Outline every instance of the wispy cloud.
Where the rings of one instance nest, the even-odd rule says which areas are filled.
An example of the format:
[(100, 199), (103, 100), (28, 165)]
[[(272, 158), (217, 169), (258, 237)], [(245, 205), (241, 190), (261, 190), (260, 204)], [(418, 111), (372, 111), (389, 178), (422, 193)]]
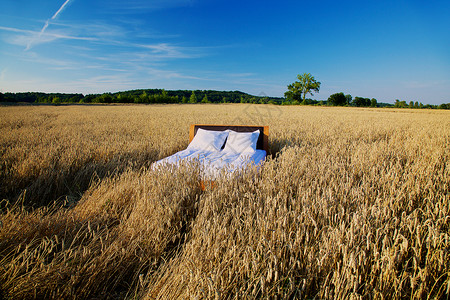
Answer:
[(32, 45), (39, 41), (42, 37), (45, 31), (48, 27), (50, 23), (50, 21), (56, 19), (57, 17), (64, 9), (70, 1), (71, 0), (66, 0), (63, 4), (51, 18), (46, 21), (43, 27), (39, 33), (27, 43), (27, 47), (26, 47), (25, 51), (28, 51), (30, 48), (31, 50)]
[(0, 30), (8, 31), (12, 32), (23, 33), (32, 34), (36, 33), (35, 31), (19, 29), (17, 28), (8, 27), (0, 26)]
[[(25, 86), (32, 90), (40, 89), (68, 92), (98, 93), (99, 92), (123, 90), (155, 86), (167, 88), (213, 86), (219, 86), (235, 82), (239, 84), (255, 81), (253, 73), (238, 71), (232, 74), (211, 70), (197, 70), (175, 62), (206, 57), (222, 52), (225, 48), (238, 47), (238, 45), (199, 47), (186, 40), (180, 35), (168, 35), (150, 30), (146, 21), (136, 22), (130, 19), (129, 23), (115, 20), (101, 19), (91, 22), (68, 22), (57, 19), (73, 0), (64, 0), (64, 2), (54, 14), (38, 30), (29, 30), (16, 28), (23, 25), (0, 26), (0, 30), (11, 33), (3, 35), (5, 42), (25, 48), (26, 51), (14, 51), (7, 54), (23, 63), (47, 70), (47, 79), (29, 72), (13, 85), (9, 83), (10, 88), (19, 89), (15, 86)], [(131, 1), (133, 5), (148, 5), (148, 9), (179, 5), (189, 5), (189, 0), (155, 0), (154, 2), (141, 0)], [(58, 51), (50, 51), (45, 47), (36, 47), (37, 45), (64, 39), (71, 42), (58, 42)], [(109, 4), (104, 2), (105, 10)], [(34, 79), (26, 81), (26, 77)], [(112, 0), (118, 5), (118, 0)]]
[(256, 75), (255, 73), (251, 73), (247, 72), (248, 73), (233, 73), (225, 74), (228, 76), (234, 78), (241, 78), (252, 77)]
[[(20, 33), (7, 40), (8, 43), (15, 45), (22, 46), (26, 46), (26, 50), (30, 50), (32, 45), (34, 45), (53, 41), (59, 39), (75, 40), (88, 41), (97, 41), (98, 39), (94, 37), (89, 37), (72, 35), (62, 31), (54, 30), (51, 32), (46, 32), (42, 34), (38, 32), (30, 30), (26, 30), (17, 28), (0, 26), (0, 30), (18, 33)], [(40, 35), (39, 40), (35, 37)], [(32, 42), (30, 45), (30, 40)]]
[[(143, 43), (127, 40), (127, 36), (132, 35), (119, 28), (115, 25), (101, 24), (95, 24), (91, 26), (87, 24), (70, 24), (54, 23), (58, 28), (53, 28), (46, 31), (36, 43), (48, 43), (58, 39), (63, 39), (95, 42), (86, 47), (86, 44), (67, 44), (57, 57), (46, 57), (42, 51), (28, 51), (21, 53), (15, 53), (18, 59), (40, 63), (47, 66), (48, 68), (62, 70), (67, 69), (79, 69), (79, 66), (98, 66), (98, 68), (115, 69), (136, 69), (140, 67), (153, 67), (157, 64), (171, 60), (198, 58), (206, 56), (210, 54), (210, 49), (206, 47), (187, 47), (165, 42), (147, 43)], [(37, 31), (26, 30), (17, 28), (0, 26), (0, 30), (16, 33), (18, 33), (8, 37), (5, 41), (13, 45), (26, 46), (31, 36), (37, 34)], [(79, 32), (89, 36), (78, 36)], [(104, 47), (108, 47), (108, 51), (104, 51)]]
[(178, 7), (185, 7), (194, 5), (197, 0), (154, 0), (150, 1), (146, 0), (131, 0), (127, 1), (117, 0), (104, 0), (108, 4), (104, 6), (111, 12), (119, 12), (122, 14), (127, 12), (132, 13), (141, 12), (145, 12), (163, 9)]
[(3, 81), (5, 79), (6, 71), (7, 73), (7, 68), (5, 68), (1, 70), (0, 75), (0, 81)]
[(166, 43), (158, 43), (154, 44), (134, 44), (134, 46), (140, 48), (150, 50), (147, 52), (141, 52), (141, 55), (143, 55), (143, 58), (154, 60), (169, 59), (174, 58), (197, 58), (202, 57), (206, 55), (206, 49), (201, 47), (187, 47), (177, 46), (172, 44)]
[(401, 82), (401, 86), (408, 89), (436, 89), (437, 87), (444, 86), (449, 86), (449, 80), (439, 80), (435, 81), (403, 81)]
[(66, 0), (64, 3), (57, 12), (53, 15), (51, 19), (54, 20), (52, 19), (56, 19), (56, 18), (63, 10), (69, 2), (71, 0)]

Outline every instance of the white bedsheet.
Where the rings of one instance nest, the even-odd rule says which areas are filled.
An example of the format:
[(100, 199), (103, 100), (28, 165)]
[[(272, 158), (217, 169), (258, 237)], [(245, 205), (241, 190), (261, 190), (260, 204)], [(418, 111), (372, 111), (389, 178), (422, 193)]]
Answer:
[(161, 166), (166, 164), (175, 165), (181, 162), (197, 161), (200, 165), (204, 179), (213, 179), (218, 176), (223, 169), (231, 173), (244, 168), (250, 165), (254, 165), (259, 166), (264, 160), (266, 156), (266, 151), (262, 150), (257, 150), (254, 152), (237, 153), (233, 151), (210, 151), (190, 149), (188, 148), (158, 161), (154, 163), (153, 167)]

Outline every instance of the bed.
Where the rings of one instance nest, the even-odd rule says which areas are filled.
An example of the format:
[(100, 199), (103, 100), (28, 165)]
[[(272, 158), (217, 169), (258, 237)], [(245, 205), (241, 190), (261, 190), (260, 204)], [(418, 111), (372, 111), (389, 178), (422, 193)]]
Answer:
[(154, 167), (166, 165), (176, 165), (182, 162), (191, 161), (195, 161), (199, 163), (202, 175), (201, 182), (212, 182), (222, 172), (229, 174), (245, 168), (251, 165), (258, 166), (263, 163), (268, 152), (268, 138), (269, 130), (268, 126), (224, 125), (214, 125), (194, 124), (190, 126), (189, 137), (189, 144), (187, 148), (161, 160), (155, 162)]

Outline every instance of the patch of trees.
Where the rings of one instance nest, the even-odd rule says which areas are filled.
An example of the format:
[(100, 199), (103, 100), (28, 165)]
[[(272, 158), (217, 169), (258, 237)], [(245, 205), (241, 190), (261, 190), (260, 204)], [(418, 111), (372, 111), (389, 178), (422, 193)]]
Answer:
[(333, 106), (344, 106), (348, 104), (348, 98), (341, 92), (342, 93), (337, 93), (330, 95), (327, 101), (327, 103)]
[(0, 93), (0, 102), (21, 103), (47, 103), (51, 104), (74, 103), (144, 103), (148, 104), (179, 103), (240, 103), (275, 104), (281, 104), (284, 99), (279, 97), (255, 96), (237, 91), (192, 90), (179, 90), (167, 91), (163, 89), (143, 89), (141, 90), (133, 90), (114, 93), (92, 94), (87, 95), (79, 94), (45, 93), (36, 92), (18, 93)]
[(404, 100), (402, 101), (396, 100), (394, 105), (386, 103), (380, 103), (374, 98), (355, 97), (354, 100), (350, 94), (346, 95), (341, 92), (330, 95), (327, 101), (319, 101), (305, 98), (308, 94), (313, 95), (312, 91), (319, 92), (321, 83), (314, 78), (310, 73), (296, 75), (298, 80), (287, 86), (288, 91), (285, 92), (285, 100), (283, 100), (281, 104), (286, 105), (319, 105), (342, 106), (365, 107), (385, 107), (408, 108), (427, 108), (450, 109), (450, 103), (438, 105), (424, 105), (421, 103), (411, 101), (408, 106)]
[(442, 104), (438, 106), (430, 105), (429, 104), (425, 105), (420, 102), (415, 101), (417, 102), (410, 101), (408, 105), (406, 102), (407, 101), (401, 101), (397, 99), (396, 98), (394, 105), (395, 108), (416, 108), (414, 109), (421, 108), (432, 108), (447, 109), (448, 104)]
[(394, 105), (386, 103), (379, 103), (375, 98), (371, 98), (357, 97), (354, 98), (350, 95), (345, 95), (341, 92), (330, 95), (326, 103), (327, 105), (336, 106), (342, 106), (365, 107), (390, 107), (399, 108), (428, 109), (450, 109), (450, 103), (446, 103), (438, 105), (423, 104), (419, 102), (415, 102), (411, 101), (407, 105), (406, 101), (395, 100)]
[[(378, 102), (375, 98), (353, 97), (348, 94), (346, 95), (342, 92), (333, 94), (325, 101), (306, 98), (308, 94), (312, 95), (311, 91), (317, 92), (320, 87), (320, 82), (318, 82), (309, 74), (298, 75), (300, 78), (296, 86), (293, 83), (291, 89), (285, 93), (286, 98), (277, 97), (257, 96), (252, 95), (238, 91), (190, 90), (171, 90), (167, 91), (163, 89), (145, 89), (125, 91), (113, 93), (93, 94), (86, 95), (80, 94), (49, 93), (35, 92), (11, 93), (0, 93), (0, 102), (7, 103), (37, 103), (60, 104), (91, 103), (134, 103), (153, 104), (176, 103), (244, 103), (261, 104), (294, 105), (316, 105), (366, 107), (383, 107), (406, 108), (420, 109), (424, 108), (429, 109), (450, 109), (450, 103), (446, 103), (438, 105), (423, 104), (419, 102), (409, 102), (397, 100), (392, 104)], [(302, 88), (302, 83), (310, 87)]]
[(374, 98), (371, 99), (362, 97), (355, 97), (351, 102), (352, 106), (361, 107), (377, 107), (377, 100)]
[(423, 103), (416, 101), (410, 101), (408, 105), (406, 101), (401, 101), (397, 99), (396, 99), (394, 104), (393, 107), (398, 108), (403, 108), (422, 109), (450, 109), (450, 103), (445, 103), (438, 105), (423, 104)]
[(64, 103), (76, 103), (80, 102), (80, 100), (84, 98), (83, 94), (76, 94), (54, 93), (32, 92), (22, 92), (20, 93), (3, 93), (5, 94), (0, 93), (0, 102), (23, 103), (51, 103), (55, 104)]
[(341, 93), (336, 93), (329, 96), (327, 103), (330, 105), (337, 106), (342, 106), (365, 107), (372, 107), (391, 106), (388, 104), (379, 104), (377, 100), (374, 98), (355, 97), (354, 99), (350, 94), (344, 95), (344, 93), (340, 92)]

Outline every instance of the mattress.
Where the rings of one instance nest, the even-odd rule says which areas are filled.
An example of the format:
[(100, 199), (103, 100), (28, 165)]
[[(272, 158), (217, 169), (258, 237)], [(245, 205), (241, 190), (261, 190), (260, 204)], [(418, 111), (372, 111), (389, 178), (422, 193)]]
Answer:
[(232, 173), (243, 169), (249, 166), (260, 166), (263, 162), (266, 156), (266, 150), (258, 150), (251, 152), (238, 153), (233, 151), (211, 151), (192, 149), (188, 148), (158, 161), (154, 163), (153, 167), (155, 168), (167, 165), (176, 165), (182, 162), (187, 162), (194, 161), (199, 163), (202, 173), (203, 179), (214, 180), (224, 169), (226, 173)]

